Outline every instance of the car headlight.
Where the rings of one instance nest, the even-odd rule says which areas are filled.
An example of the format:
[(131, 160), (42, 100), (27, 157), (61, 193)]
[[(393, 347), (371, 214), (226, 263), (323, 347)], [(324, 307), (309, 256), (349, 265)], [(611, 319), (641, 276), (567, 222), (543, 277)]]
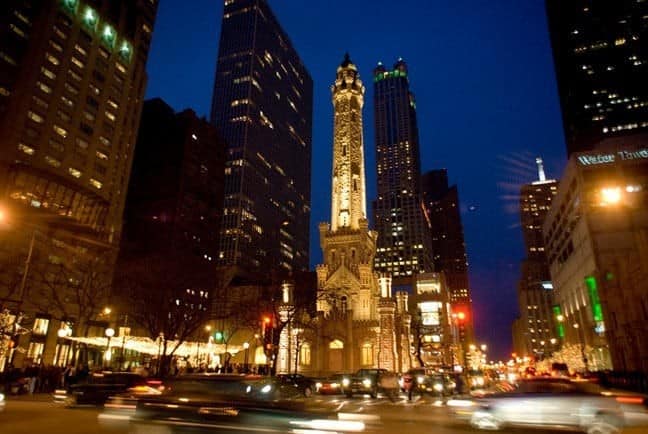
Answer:
[(434, 383), (433, 387), (435, 391), (440, 392), (443, 390), (443, 384), (439, 383)]
[(0, 402), (4, 402), (5, 399), (5, 395), (2, 393), (0, 393)]
[(272, 386), (269, 384), (265, 385), (260, 389), (261, 394), (262, 393), (267, 393), (271, 391), (272, 390)]
[(342, 385), (345, 387), (349, 386), (350, 384), (350, 380), (348, 378), (344, 378), (342, 381)]
[(322, 387), (322, 383), (321, 382), (317, 382), (315, 385), (316, 389), (318, 390)]
[(423, 376), (417, 376), (417, 383), (419, 384), (423, 384), (425, 381), (425, 377)]
[(338, 388), (339, 386), (339, 384), (337, 383), (331, 383), (331, 388)]
[(371, 387), (372, 383), (373, 382), (369, 379), (363, 379), (362, 382), (363, 386), (367, 387)]

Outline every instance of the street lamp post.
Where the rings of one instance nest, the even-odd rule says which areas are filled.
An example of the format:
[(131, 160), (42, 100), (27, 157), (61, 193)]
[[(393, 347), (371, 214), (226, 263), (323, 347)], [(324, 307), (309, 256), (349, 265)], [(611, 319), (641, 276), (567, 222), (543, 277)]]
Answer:
[(244, 342), (243, 344), (244, 352), (244, 372), (247, 373), (248, 373), (248, 366), (249, 346), (250, 346), (248, 342)]
[(111, 339), (114, 335), (115, 334), (115, 330), (114, 329), (110, 327), (105, 329), (105, 334), (107, 338), (107, 344), (106, 351), (104, 356), (104, 360), (108, 363), (107, 364), (104, 365), (109, 367), (111, 362), (112, 354), (111, 355), (110, 345)]

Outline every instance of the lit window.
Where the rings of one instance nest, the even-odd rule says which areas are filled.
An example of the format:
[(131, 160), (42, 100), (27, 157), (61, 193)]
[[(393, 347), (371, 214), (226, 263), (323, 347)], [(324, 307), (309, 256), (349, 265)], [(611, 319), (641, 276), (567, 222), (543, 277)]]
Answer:
[(96, 156), (101, 160), (106, 160), (108, 159), (108, 155), (105, 154), (105, 153), (98, 151), (96, 151)]
[(84, 63), (75, 57), (74, 56), (71, 58), (71, 62), (80, 68), (84, 68)]
[(108, 111), (105, 111), (105, 115), (107, 118), (113, 122), (116, 120), (116, 116), (112, 113)]
[(66, 138), (68, 133), (65, 129), (55, 124), (53, 127), (53, 130), (59, 135), (64, 138)]
[(100, 189), (102, 188), (102, 183), (99, 181), (92, 178), (89, 181), (89, 183), (95, 187), (95, 188)]
[(123, 73), (126, 73), (126, 69), (125, 66), (118, 62), (115, 62), (115, 65), (118, 70)]
[(16, 66), (17, 64), (15, 60), (11, 57), (5, 53), (0, 51), (0, 59), (1, 59), (10, 64)]
[(28, 111), (27, 115), (30, 119), (34, 121), (34, 122), (41, 123), (44, 121), (43, 117), (36, 113), (32, 111)]
[(9, 27), (13, 32), (26, 39), (27, 37), (23, 30), (13, 24), (10, 24)]
[(54, 158), (49, 156), (45, 156), (45, 161), (49, 164), (54, 167), (60, 167), (61, 163), (60, 161)]
[(52, 91), (51, 87), (50, 87), (43, 83), (39, 81), (37, 81), (36, 85), (39, 89), (48, 94)]
[(118, 106), (119, 107), (117, 103), (111, 99), (108, 99), (107, 102), (108, 105), (112, 108), (116, 110), (118, 110)]
[(78, 178), (81, 176), (81, 172), (78, 170), (74, 168), (70, 167), (68, 170), (69, 174), (76, 178)]
[(48, 330), (49, 323), (49, 319), (40, 318), (36, 318), (34, 322), (34, 327), (33, 325), (32, 333), (36, 335), (46, 335)]
[(41, 67), (41, 73), (47, 77), (48, 78), (53, 80), (56, 78), (56, 74), (44, 67)]
[(33, 148), (21, 143), (17, 146), (20, 151), (26, 153), (24, 154), (32, 155), (36, 152), (35, 151)]
[(87, 54), (87, 51), (83, 48), (77, 44), (75, 46), (75, 50), (77, 51), (84, 56), (88, 55)]
[(47, 52), (45, 56), (48, 61), (54, 65), (59, 65), (60, 62), (59, 59)]
[(107, 138), (103, 136), (100, 136), (99, 140), (102, 144), (106, 146), (110, 146), (111, 145), (111, 141)]
[(364, 343), (362, 347), (361, 362), (362, 365), (373, 365), (374, 360), (373, 359), (373, 347), (371, 343)]
[(49, 43), (50, 46), (54, 49), (59, 52), (61, 52), (63, 51), (63, 47), (59, 44), (56, 42), (52, 40), (50, 40)]
[(64, 104), (69, 107), (73, 107), (74, 105), (73, 101), (70, 99), (64, 96), (61, 96), (61, 99)]

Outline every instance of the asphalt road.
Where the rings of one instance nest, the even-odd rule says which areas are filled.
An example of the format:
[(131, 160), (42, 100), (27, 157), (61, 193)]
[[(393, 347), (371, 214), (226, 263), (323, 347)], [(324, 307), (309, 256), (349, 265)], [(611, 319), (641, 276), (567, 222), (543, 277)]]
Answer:
[[(480, 433), (465, 424), (455, 420), (448, 411), (447, 407), (437, 406), (431, 401), (415, 400), (411, 403), (402, 398), (393, 403), (384, 398), (374, 399), (356, 398), (348, 400), (340, 397), (322, 397), (316, 396), (312, 398), (312, 403), (335, 407), (339, 412), (356, 414), (365, 419), (367, 426), (367, 431), (371, 434), (448, 434)], [(98, 419), (101, 410), (93, 408), (66, 409), (52, 403), (46, 397), (34, 398), (27, 397), (8, 401), (4, 412), (0, 412), (0, 434), (88, 434), (93, 433), (120, 434), (129, 432), (128, 425), (120, 421), (104, 422)], [(508, 429), (500, 432), (510, 434), (547, 434), (552, 431), (516, 429)]]

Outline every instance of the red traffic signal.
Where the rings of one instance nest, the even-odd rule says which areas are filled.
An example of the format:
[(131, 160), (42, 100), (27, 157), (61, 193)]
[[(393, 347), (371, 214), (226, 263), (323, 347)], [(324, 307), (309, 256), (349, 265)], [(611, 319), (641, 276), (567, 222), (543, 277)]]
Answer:
[(466, 319), (466, 315), (465, 312), (461, 311), (460, 311), (458, 312), (457, 312), (456, 316), (459, 321), (462, 322)]

